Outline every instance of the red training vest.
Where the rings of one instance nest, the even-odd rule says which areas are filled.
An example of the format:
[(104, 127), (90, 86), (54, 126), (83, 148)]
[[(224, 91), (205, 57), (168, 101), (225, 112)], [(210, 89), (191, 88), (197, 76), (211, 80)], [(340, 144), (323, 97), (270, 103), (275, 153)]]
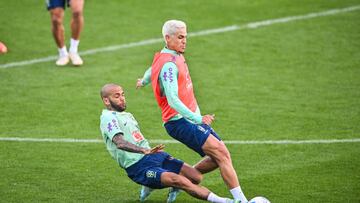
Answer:
[(194, 95), (192, 82), (185, 59), (183, 55), (177, 56), (167, 53), (156, 53), (154, 57), (153, 62), (151, 68), (151, 81), (154, 94), (158, 104), (161, 109), (162, 113), (162, 120), (165, 122), (169, 121), (172, 117), (178, 114), (178, 113), (175, 109), (171, 108), (167, 101), (166, 95), (162, 95), (160, 88), (160, 84), (159, 77), (164, 77), (165, 80), (169, 80), (171, 81), (173, 77), (177, 77), (176, 75), (172, 75), (171, 68), (167, 74), (161, 76), (159, 75), (164, 64), (168, 62), (172, 62), (175, 63), (178, 69), (178, 93), (179, 98), (184, 104), (187, 107), (193, 112), (195, 112), (197, 108), (197, 102)]

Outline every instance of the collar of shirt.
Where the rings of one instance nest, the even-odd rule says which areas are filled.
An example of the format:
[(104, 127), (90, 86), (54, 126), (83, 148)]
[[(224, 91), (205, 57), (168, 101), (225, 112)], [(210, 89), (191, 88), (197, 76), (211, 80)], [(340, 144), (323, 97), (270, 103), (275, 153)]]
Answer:
[(169, 49), (166, 47), (164, 47), (161, 51), (161, 53), (169, 53), (175, 55), (179, 55), (176, 51)]

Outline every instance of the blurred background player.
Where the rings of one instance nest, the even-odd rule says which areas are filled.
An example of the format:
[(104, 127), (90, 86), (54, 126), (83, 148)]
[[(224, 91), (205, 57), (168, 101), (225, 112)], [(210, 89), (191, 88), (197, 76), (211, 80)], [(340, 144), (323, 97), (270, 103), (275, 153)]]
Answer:
[(0, 54), (4, 54), (7, 53), (7, 48), (5, 44), (0, 41)]
[[(170, 136), (184, 144), (204, 158), (194, 166), (199, 171), (204, 174), (219, 168), (223, 179), (233, 197), (243, 203), (249, 202), (242, 191), (235, 169), (232, 164), (231, 156), (226, 146), (210, 125), (216, 117), (210, 114), (202, 116), (194, 94), (193, 87), (188, 67), (185, 61), (184, 54), (186, 48), (187, 36), (186, 24), (182, 21), (176, 20), (169, 20), (163, 24), (162, 32), (166, 46), (159, 52), (155, 54), (152, 65), (145, 73), (143, 78), (138, 80), (136, 85), (137, 89), (151, 83), (156, 100), (162, 112), (162, 119), (167, 132)], [(177, 193), (175, 188), (169, 196), (176, 196)]]
[[(83, 64), (83, 60), (81, 58), (78, 53), (78, 47), (80, 40), (80, 34), (83, 28), (84, 23), (83, 10), (84, 4), (84, 0), (46, 0), (47, 4), (47, 8), (50, 12), (52, 27), (52, 31), (56, 44), (58, 48), (59, 56), (58, 60), (56, 61), (56, 65), (61, 66), (67, 65), (71, 59), (72, 65), (79, 66)], [(70, 48), (68, 52), (65, 44), (64, 25), (63, 27), (64, 11), (66, 6), (70, 6), (72, 14), (71, 21), (71, 33)]]
[[(143, 202), (148, 196), (154, 188), (176, 187), (182, 189), (192, 196), (198, 199), (205, 200), (216, 203), (233, 203), (239, 202), (226, 198), (220, 197), (210, 191), (206, 188), (198, 185), (202, 179), (201, 173), (189, 165), (180, 160), (174, 158), (162, 151), (164, 145), (158, 145), (151, 149), (148, 142), (144, 137), (140, 131), (139, 125), (131, 113), (125, 112), (126, 106), (125, 94), (123, 90), (119, 85), (113, 84), (105, 84), (101, 90), (100, 94), (103, 102), (106, 107), (102, 112), (100, 119), (100, 129), (107, 149), (111, 155), (127, 173), (129, 178), (139, 184), (143, 185), (140, 195), (140, 201)], [(168, 200), (168, 202), (172, 202), (176, 199)]]

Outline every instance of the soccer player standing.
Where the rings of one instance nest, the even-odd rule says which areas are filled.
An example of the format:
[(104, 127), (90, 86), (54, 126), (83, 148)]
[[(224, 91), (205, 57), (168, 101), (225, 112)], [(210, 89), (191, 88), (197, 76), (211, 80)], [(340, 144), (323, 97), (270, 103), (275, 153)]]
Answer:
[[(84, 0), (46, 0), (47, 6), (51, 17), (52, 29), (52, 33), (58, 48), (59, 55), (56, 65), (61, 66), (67, 65), (71, 59), (72, 65), (79, 66), (83, 64), (83, 60), (81, 58), (78, 53), (78, 47), (80, 40), (80, 34), (83, 28), (84, 23), (83, 10), (84, 4)], [(66, 5), (71, 7), (72, 14), (71, 23), (71, 35), (70, 46), (69, 53), (65, 45), (65, 39), (63, 22), (64, 16), (64, 10)]]
[(176, 20), (169, 20), (163, 24), (162, 32), (166, 45), (160, 52), (155, 54), (151, 67), (147, 70), (142, 78), (138, 80), (136, 86), (139, 88), (151, 83), (154, 94), (158, 104), (162, 112), (162, 119), (167, 132), (170, 136), (186, 145), (204, 158), (193, 167), (202, 173), (207, 173), (219, 167), (221, 175), (234, 198), (242, 202), (248, 202), (241, 189), (235, 169), (233, 167), (230, 154), (224, 143), (216, 133), (210, 126), (214, 119), (214, 115), (206, 115), (202, 116), (193, 91), (193, 87), (187, 64), (183, 55), (185, 51), (186, 47), (187, 30), (184, 22)]

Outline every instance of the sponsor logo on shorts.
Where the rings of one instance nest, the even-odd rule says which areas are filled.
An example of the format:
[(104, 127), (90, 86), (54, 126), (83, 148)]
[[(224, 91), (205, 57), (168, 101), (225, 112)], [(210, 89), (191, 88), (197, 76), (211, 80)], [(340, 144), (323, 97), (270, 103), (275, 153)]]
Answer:
[(209, 131), (207, 130), (201, 126), (198, 126), (198, 130), (199, 130), (205, 134)]

